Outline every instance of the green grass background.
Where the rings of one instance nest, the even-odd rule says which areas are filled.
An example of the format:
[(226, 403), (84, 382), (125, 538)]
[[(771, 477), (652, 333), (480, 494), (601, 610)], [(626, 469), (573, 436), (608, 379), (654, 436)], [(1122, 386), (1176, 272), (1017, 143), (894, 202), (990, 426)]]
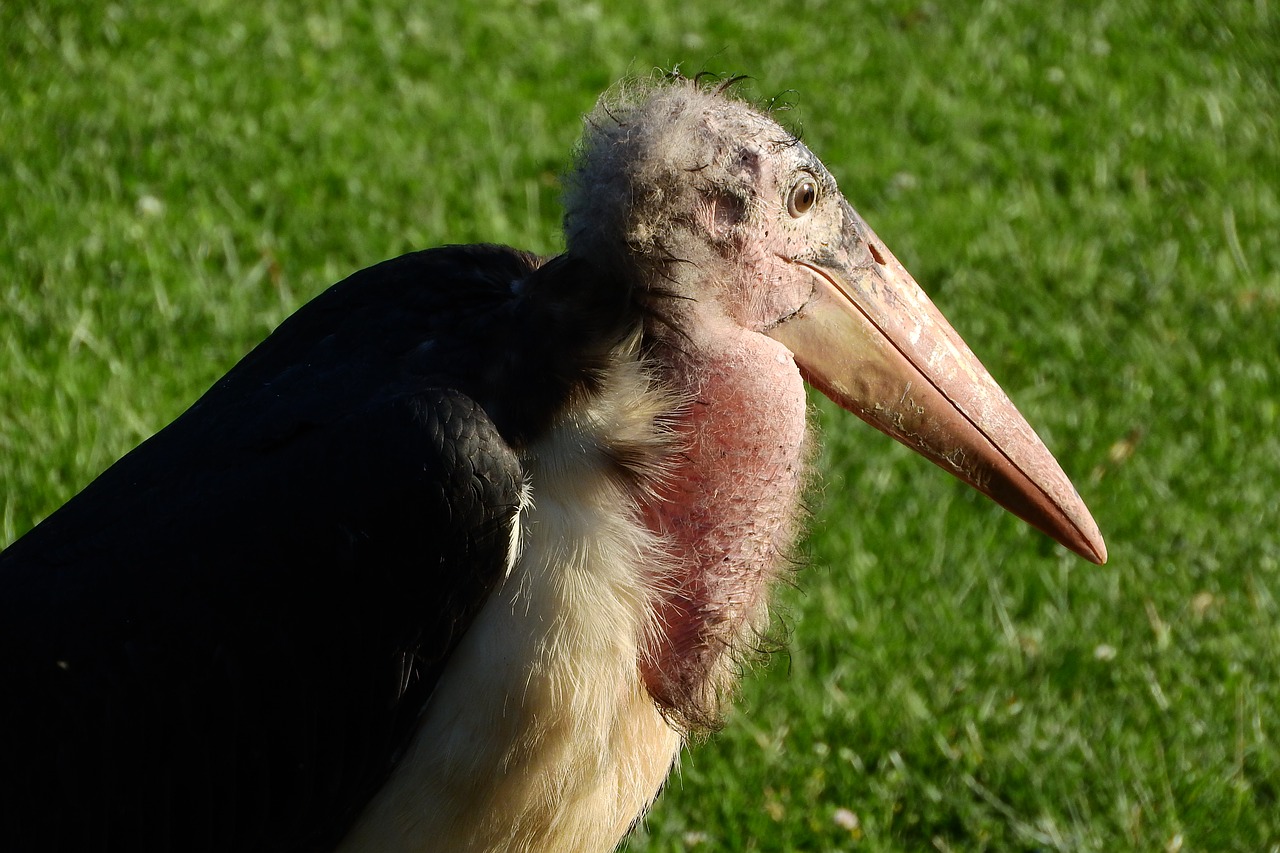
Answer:
[(743, 3), (488, 0), (476, 3), (182, 0), (143, 4), (69, 1), (0, 3), (0, 542), (10, 542), (185, 407), (301, 302), (355, 269), (413, 248), (486, 239), (553, 253), (560, 247), (558, 179), (593, 96), (617, 78), (661, 67), (752, 74), (746, 93), (795, 105), (786, 118), (836, 173), (846, 194), (930, 292), (1071, 472), (1108, 538), (1112, 564), (1098, 569), (1076, 559), (852, 418), (819, 403), (825, 441), (806, 570), (780, 596), (791, 649), (748, 680), (722, 735), (691, 750), (630, 850), (1280, 850), (1280, 755), (1275, 711), (1280, 700), (1280, 197), (1280, 7), (1275, 0), (1038, 2), (789, 0)]

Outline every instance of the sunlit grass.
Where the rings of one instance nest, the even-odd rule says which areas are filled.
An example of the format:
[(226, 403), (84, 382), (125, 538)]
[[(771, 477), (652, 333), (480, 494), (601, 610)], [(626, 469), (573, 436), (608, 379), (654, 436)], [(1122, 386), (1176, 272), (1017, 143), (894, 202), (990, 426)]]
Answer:
[(340, 3), (0, 4), (0, 541), (11, 541), (186, 406), (292, 309), (350, 271), (412, 248), (485, 239), (553, 253), (559, 246), (557, 178), (595, 94), (619, 77), (659, 66), (753, 74), (745, 91), (796, 105), (783, 115), (836, 172), (847, 195), (930, 292), (1071, 472), (1107, 536), (1113, 563), (1100, 570), (1069, 557), (925, 463), (822, 404), (824, 485), (815, 492), (811, 566), (780, 599), (792, 651), (748, 681), (722, 735), (692, 750), (630, 850), (1263, 850), (1280, 846), (1280, 758), (1273, 719), (1280, 687), (1277, 575), (1280, 571), (1280, 157), (1278, 150), (1280, 11), (1273, 2), (869, 3), (605, 4), (511, 0), (474, 4)]

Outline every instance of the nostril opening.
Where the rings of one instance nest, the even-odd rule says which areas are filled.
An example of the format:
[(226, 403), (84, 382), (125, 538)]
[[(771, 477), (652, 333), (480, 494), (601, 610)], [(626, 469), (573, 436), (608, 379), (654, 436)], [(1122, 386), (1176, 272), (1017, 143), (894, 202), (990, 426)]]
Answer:
[(874, 259), (879, 265), (883, 266), (887, 265), (887, 261), (878, 249), (876, 245), (872, 243), (868, 243), (868, 246), (870, 253)]

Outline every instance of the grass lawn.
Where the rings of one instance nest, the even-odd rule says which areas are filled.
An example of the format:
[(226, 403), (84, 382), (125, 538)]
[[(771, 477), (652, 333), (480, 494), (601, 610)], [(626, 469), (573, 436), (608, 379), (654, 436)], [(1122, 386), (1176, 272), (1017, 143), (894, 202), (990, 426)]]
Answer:
[(559, 249), (558, 177), (594, 95), (619, 77), (661, 67), (752, 74), (747, 93), (794, 104), (786, 118), (837, 175), (847, 196), (921, 282), (1054, 450), (1093, 510), (1110, 546), (1111, 564), (1099, 569), (1074, 558), (855, 419), (818, 402), (824, 442), (806, 570), (778, 598), (791, 649), (748, 679), (721, 735), (691, 750), (629, 850), (1280, 850), (1280, 311), (1280, 5), (1274, 1), (882, 2), (631, 3), (507, 0), (467, 3), (183, 0), (155, 3), (37, 2), (0, 4), (0, 545), (12, 541), (127, 450), (177, 415), (296, 306), (351, 271), (413, 248), (483, 239), (551, 253)]

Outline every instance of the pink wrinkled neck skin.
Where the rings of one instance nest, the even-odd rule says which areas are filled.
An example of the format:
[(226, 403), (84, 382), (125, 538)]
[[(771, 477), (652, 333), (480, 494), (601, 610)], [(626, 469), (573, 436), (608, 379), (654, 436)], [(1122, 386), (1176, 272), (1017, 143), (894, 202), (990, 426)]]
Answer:
[(693, 724), (707, 721), (733, 652), (764, 619), (767, 587), (795, 539), (803, 478), (806, 400), (803, 381), (790, 353), (781, 344), (728, 320), (692, 325), (704, 331), (696, 341), (683, 341), (665, 362), (668, 381), (691, 400), (680, 423), (687, 452), (681, 454), (667, 484), (648, 508), (648, 523), (673, 552), (678, 568), (671, 591), (659, 609), (659, 632), (641, 668), (650, 694), (664, 707)]

